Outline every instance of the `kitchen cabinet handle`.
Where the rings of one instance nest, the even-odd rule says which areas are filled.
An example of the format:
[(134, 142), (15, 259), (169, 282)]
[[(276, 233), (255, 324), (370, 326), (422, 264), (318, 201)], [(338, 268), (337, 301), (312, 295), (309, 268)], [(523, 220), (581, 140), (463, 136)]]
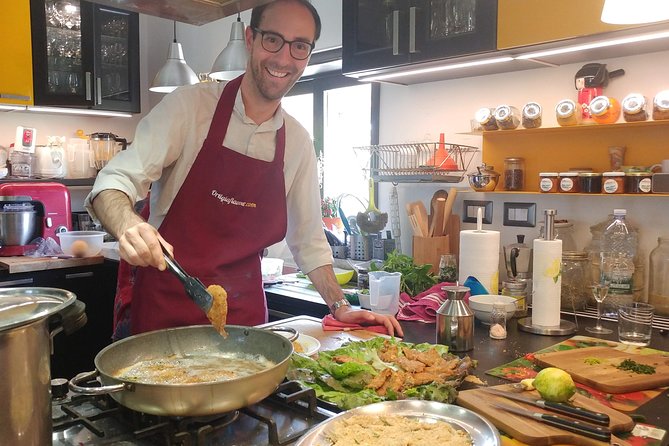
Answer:
[(394, 10), (393, 13), (393, 55), (399, 55), (399, 10)]
[(90, 72), (85, 72), (85, 88), (86, 100), (88, 101), (92, 100), (92, 90), (91, 86), (92, 82), (92, 73)]
[(410, 17), (409, 26), (409, 53), (416, 53), (416, 7), (409, 7), (409, 19)]
[(97, 77), (96, 80), (96, 92), (97, 102), (96, 100), (97, 105), (101, 105), (102, 103), (102, 90), (101, 77)]
[(6, 99), (21, 100), (26, 101), (30, 100), (30, 97), (25, 95), (20, 94), (8, 93), (4, 93), (0, 92), (0, 99)]
[(4, 281), (0, 282), (0, 287), (23, 285), (32, 284), (33, 282), (33, 278), (26, 278), (24, 279), (20, 279)]
[(91, 271), (88, 272), (75, 273), (67, 274), (65, 275), (65, 279), (76, 279), (81, 278), (92, 277), (95, 273)]

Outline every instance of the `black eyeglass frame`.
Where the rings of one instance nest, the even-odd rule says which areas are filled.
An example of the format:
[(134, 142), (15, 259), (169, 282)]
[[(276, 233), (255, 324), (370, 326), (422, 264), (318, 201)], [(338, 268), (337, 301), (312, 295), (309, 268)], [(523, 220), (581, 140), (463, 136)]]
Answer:
[[(265, 50), (272, 53), (278, 53), (286, 45), (284, 44), (289, 44), (289, 50), (291, 57), (297, 60), (306, 60), (310, 56), (313, 51), (315, 47), (315, 43), (301, 40), (295, 40), (291, 41), (287, 40), (280, 34), (276, 32), (272, 31), (268, 31), (257, 28), (252, 28), (255, 33), (259, 33), (261, 36), (261, 45), (263, 48)], [(271, 34), (269, 35), (275, 36), (282, 40), (282, 44), (275, 50), (271, 50), (265, 47), (264, 38), (266, 34)], [(297, 43), (305, 45), (310, 47), (309, 53), (303, 58), (296, 57), (293, 53), (293, 44)]]

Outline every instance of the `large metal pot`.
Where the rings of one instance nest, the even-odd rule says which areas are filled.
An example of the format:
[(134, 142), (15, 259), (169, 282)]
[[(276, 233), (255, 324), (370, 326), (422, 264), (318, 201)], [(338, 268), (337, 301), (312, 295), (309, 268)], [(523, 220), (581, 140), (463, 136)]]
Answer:
[(84, 303), (76, 301), (76, 296), (69, 291), (52, 288), (0, 288), (0, 362), (2, 369), (0, 381), (0, 412), (3, 418), (0, 424), (0, 445), (42, 445), (51, 444), (52, 430), (50, 379), (50, 368), (51, 338), (58, 332), (64, 329), (68, 332), (74, 331), (85, 323)]
[[(133, 336), (113, 344), (100, 351), (95, 359), (96, 370), (79, 374), (70, 381), (70, 390), (85, 394), (110, 394), (119, 403), (131, 409), (150, 414), (169, 416), (201, 416), (227, 412), (256, 403), (271, 394), (285, 378), (293, 346), (289, 339), (272, 331), (295, 331), (286, 328), (263, 329), (229, 325), (225, 327), (228, 334), (227, 338), (221, 337), (210, 324), (160, 330)], [(219, 355), (223, 353), (262, 355), (276, 365), (260, 372), (240, 378), (210, 383), (182, 384), (153, 384), (125, 381), (116, 378), (117, 371), (141, 361), (164, 358), (174, 355), (178, 357), (191, 354), (204, 355), (209, 353)], [(79, 385), (97, 377), (103, 387), (87, 387)]]

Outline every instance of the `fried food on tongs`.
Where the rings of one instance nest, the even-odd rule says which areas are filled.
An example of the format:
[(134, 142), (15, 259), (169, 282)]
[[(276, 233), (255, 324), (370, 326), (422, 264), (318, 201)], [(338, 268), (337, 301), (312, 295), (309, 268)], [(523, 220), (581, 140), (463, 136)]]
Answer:
[(228, 310), (227, 299), (227, 294), (224, 288), (219, 285), (211, 285), (206, 289), (213, 298), (212, 306), (207, 313), (207, 318), (209, 319), (213, 326), (222, 336), (227, 337), (227, 333), (225, 328)]

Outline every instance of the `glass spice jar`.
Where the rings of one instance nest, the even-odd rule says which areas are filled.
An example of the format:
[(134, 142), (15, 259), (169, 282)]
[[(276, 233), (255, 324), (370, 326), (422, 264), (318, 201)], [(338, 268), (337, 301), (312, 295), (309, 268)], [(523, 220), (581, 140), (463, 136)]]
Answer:
[(589, 294), (588, 285), (590, 284), (589, 269), (589, 260), (587, 252), (573, 252), (564, 252), (562, 256), (562, 261), (561, 302), (561, 308), (567, 310), (581, 310), (585, 309), (588, 301)]
[(505, 158), (504, 163), (504, 186), (505, 190), (514, 191), (519, 191), (524, 189), (524, 158), (512, 157), (510, 158)]
[(516, 107), (507, 105), (501, 105), (496, 108), (494, 113), (494, 117), (497, 123), (498, 128), (504, 130), (508, 130), (515, 129), (519, 126), (520, 122), (520, 113)]
[(506, 309), (504, 303), (498, 301), (494, 301), (493, 304), (490, 317), (490, 323), (489, 334), (490, 338), (495, 339), (504, 339), (507, 337), (506, 320)]
[(625, 192), (625, 172), (612, 171), (610, 172), (605, 172), (601, 175), (603, 175), (602, 189), (602, 193), (613, 194), (621, 194)]
[(657, 93), (654, 98), (653, 105), (653, 120), (662, 120), (669, 119), (669, 90), (665, 90)]
[(579, 174), (578, 172), (569, 171), (567, 172), (559, 172), (559, 188), (560, 192), (565, 193), (576, 193), (580, 191)]
[(558, 191), (559, 178), (557, 172), (541, 172), (539, 175), (540, 179), (539, 184), (539, 188), (541, 192), (546, 193), (554, 193)]
[(494, 109), (490, 108), (480, 108), (475, 114), (475, 119), (479, 124), (485, 131), (497, 130), (498, 126), (496, 120), (494, 116)]
[(602, 174), (597, 172), (579, 172), (579, 178), (581, 190), (582, 193), (593, 193), (598, 194), (602, 192)]
[(502, 281), (502, 294), (516, 299), (516, 310), (513, 317), (523, 317), (527, 316), (527, 281), (515, 281)]
[(539, 128), (542, 124), (542, 108), (538, 103), (534, 102), (529, 102), (523, 107), (522, 112), (522, 118), (521, 122), (523, 127), (528, 129), (533, 128)]
[(648, 114), (646, 110), (646, 98), (641, 94), (635, 93), (631, 93), (624, 98), (622, 102), (622, 107), (623, 117), (626, 122), (633, 122), (644, 121), (648, 119)]
[(614, 123), (619, 119), (621, 111), (621, 104), (614, 98), (606, 96), (597, 96), (589, 103), (589, 109), (593, 120), (599, 124), (609, 124)]
[(556, 107), (556, 115), (557, 121), (560, 126), (567, 126), (576, 125), (580, 123), (582, 118), (582, 109), (581, 105), (576, 103), (572, 100), (566, 99), (559, 102)]
[(457, 258), (455, 254), (443, 254), (440, 256), (439, 271), (439, 278), (440, 282), (456, 282), (458, 279), (457, 262)]
[(652, 180), (652, 172), (627, 172), (625, 175), (625, 189), (626, 193), (635, 194), (645, 194), (651, 192)]

